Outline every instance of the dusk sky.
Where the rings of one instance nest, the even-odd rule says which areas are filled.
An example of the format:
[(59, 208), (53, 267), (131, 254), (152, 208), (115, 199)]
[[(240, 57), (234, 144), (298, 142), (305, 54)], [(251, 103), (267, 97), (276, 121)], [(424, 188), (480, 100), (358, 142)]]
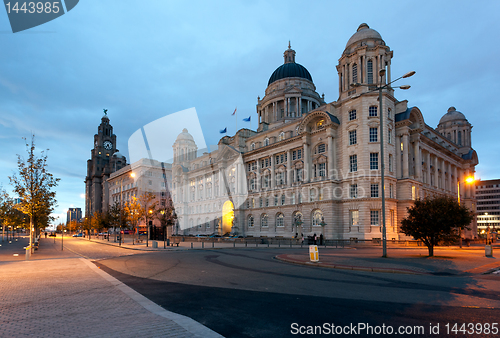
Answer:
[(5, 9), (0, 11), (0, 183), (10, 193), (9, 177), (16, 170), (17, 154), (26, 155), (23, 138), (35, 133), (37, 150), (48, 149), (49, 170), (61, 180), (57, 190), (58, 206), (54, 213), (65, 221), (65, 211), (71, 206), (84, 208), (86, 166), (93, 146), (93, 139), (105, 108), (117, 135), (118, 149), (128, 158), (128, 139), (138, 128), (167, 115), (195, 106), (207, 145), (217, 144), (221, 135), (218, 130), (227, 127), (228, 135), (235, 135), (234, 108), (238, 109), (238, 128), (250, 126), (241, 119), (251, 116), (251, 128), (257, 128), (257, 96), (263, 97), (270, 75), (281, 64), (289, 39), (296, 54), (296, 61), (308, 69), (319, 94), (324, 94), (327, 103), (338, 99), (338, 79), (336, 66), (348, 40), (364, 22), (377, 31), (394, 53), (392, 64), (393, 79), (413, 69), (417, 75), (398, 83), (412, 85), (409, 91), (395, 91), (396, 98), (420, 109), (427, 124), (434, 128), (451, 105), (463, 113), (472, 125), (472, 145), (480, 157), (475, 178), (484, 179), (500, 178), (500, 142), (495, 140), (500, 122), (499, 108), (495, 104), (499, 90), (500, 63), (496, 60), (500, 54), (500, 1), (362, 1), (354, 3), (350, 1), (170, 1), (84, 0), (68, 13), (46, 24), (18, 33), (12, 33)]

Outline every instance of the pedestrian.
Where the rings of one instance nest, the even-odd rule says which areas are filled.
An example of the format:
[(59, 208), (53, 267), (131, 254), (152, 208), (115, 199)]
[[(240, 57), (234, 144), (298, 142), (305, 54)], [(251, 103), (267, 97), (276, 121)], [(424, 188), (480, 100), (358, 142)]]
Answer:
[(47, 237), (47, 232), (44, 232), (45, 236), (46, 239)]
[(305, 244), (304, 243), (304, 236), (302, 233), (301, 240), (301, 245)]
[(314, 233), (313, 237), (314, 243), (314, 245), (317, 245), (317, 237), (316, 233)]
[(320, 245), (323, 245), (323, 238), (324, 240), (323, 234), (320, 234)]

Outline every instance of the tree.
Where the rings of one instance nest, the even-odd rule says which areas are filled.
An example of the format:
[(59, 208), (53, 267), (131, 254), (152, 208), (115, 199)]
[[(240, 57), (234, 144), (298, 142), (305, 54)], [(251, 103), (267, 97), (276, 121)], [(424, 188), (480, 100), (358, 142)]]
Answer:
[(60, 179), (53, 176), (47, 169), (47, 155), (43, 150), (40, 156), (35, 155), (35, 136), (32, 134), (31, 144), (24, 138), (28, 155), (27, 161), (18, 154), (18, 175), (9, 176), (10, 183), (14, 186), (14, 191), (19, 197), (21, 201), (15, 207), (30, 217), (30, 247), (32, 244), (34, 235), (38, 233), (38, 229), (47, 225), (53, 218), (50, 216), (56, 204), (55, 191), (52, 191), (57, 185)]
[(459, 205), (454, 198), (446, 196), (442, 196), (433, 199), (427, 198), (423, 200), (416, 200), (414, 205), (408, 209), (408, 214), (406, 218), (402, 220), (401, 232), (413, 237), (417, 240), (421, 240), (427, 246), (430, 257), (434, 255), (433, 250), (435, 245), (444, 244), (444, 245), (454, 243), (459, 237), (459, 229), (470, 229), (466, 227), (473, 219), (473, 213), (464, 206)]
[(159, 221), (161, 225), (166, 233), (168, 227), (172, 227), (172, 230), (176, 222), (177, 218), (178, 218), (170, 196), (161, 202), (165, 204), (158, 207), (155, 212), (155, 216)]
[(144, 217), (145, 211), (138, 199), (134, 196), (133, 195), (131, 203), (130, 201), (127, 205), (125, 206), (127, 217), (132, 227), (133, 233), (133, 245), (135, 241), (135, 235), (138, 222)]
[[(110, 208), (108, 212), (109, 222), (110, 226), (114, 226), (113, 227), (115, 231), (118, 226), (120, 228), (126, 228), (127, 226), (127, 211), (124, 207), (123, 208), (119, 202), (115, 202), (115, 204)], [(115, 235), (115, 242), (116, 240), (116, 231), (115, 232), (114, 230)]]

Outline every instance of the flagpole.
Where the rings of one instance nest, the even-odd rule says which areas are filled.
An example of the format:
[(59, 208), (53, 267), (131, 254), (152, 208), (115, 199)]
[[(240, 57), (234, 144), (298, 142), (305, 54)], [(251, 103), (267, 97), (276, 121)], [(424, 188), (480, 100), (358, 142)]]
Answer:
[(238, 132), (237, 125), (237, 120), (238, 122), (237, 113), (237, 109), (235, 110), (236, 120), (236, 128), (235, 135), (236, 135), (237, 130)]

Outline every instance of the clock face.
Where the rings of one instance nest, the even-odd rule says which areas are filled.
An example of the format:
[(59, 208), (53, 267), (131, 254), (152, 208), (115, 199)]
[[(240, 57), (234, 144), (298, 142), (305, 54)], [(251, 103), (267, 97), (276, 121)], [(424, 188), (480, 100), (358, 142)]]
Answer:
[(109, 141), (105, 141), (103, 144), (104, 148), (107, 150), (111, 150), (113, 146), (111, 142)]

